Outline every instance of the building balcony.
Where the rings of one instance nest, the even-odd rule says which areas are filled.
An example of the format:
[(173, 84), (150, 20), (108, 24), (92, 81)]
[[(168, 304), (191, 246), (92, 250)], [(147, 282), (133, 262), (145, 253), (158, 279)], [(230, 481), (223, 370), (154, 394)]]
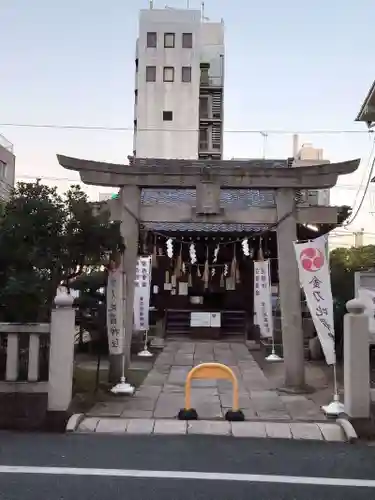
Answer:
[(221, 144), (215, 143), (210, 143), (210, 141), (201, 141), (203, 140), (199, 141), (199, 153), (212, 154), (221, 154)]
[(218, 77), (211, 76), (201, 75), (200, 82), (200, 88), (203, 89), (211, 89), (213, 88), (218, 89), (223, 88), (223, 77), (221, 76), (216, 76)]
[(207, 113), (200, 113), (199, 118), (200, 122), (203, 124), (208, 124), (212, 122), (221, 122), (222, 120), (221, 114), (219, 113), (211, 113), (213, 114)]

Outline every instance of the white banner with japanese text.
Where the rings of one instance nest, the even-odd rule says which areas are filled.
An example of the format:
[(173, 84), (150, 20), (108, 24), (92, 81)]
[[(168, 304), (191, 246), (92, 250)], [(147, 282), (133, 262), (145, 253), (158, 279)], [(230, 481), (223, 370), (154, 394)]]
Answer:
[(369, 318), (369, 327), (370, 333), (375, 334), (375, 291), (370, 289), (362, 287), (358, 289), (358, 296), (362, 301), (365, 307), (365, 313)]
[(149, 327), (150, 291), (151, 281), (151, 257), (139, 257), (137, 262), (135, 283), (134, 304), (133, 314), (134, 316), (134, 327), (135, 331), (147, 331)]
[(260, 327), (260, 333), (263, 338), (267, 338), (272, 337), (273, 331), (272, 302), (272, 293), (270, 279), (270, 260), (265, 260), (263, 261), (254, 261), (254, 311), (256, 316), (255, 323)]
[(326, 238), (322, 236), (311, 241), (302, 243), (294, 242), (296, 256), (299, 272), (300, 284), (304, 291), (308, 307), (324, 353), (327, 364), (332, 366), (336, 361), (334, 335), (334, 327), (333, 304), (329, 264), (327, 256), (326, 245)]
[(107, 328), (109, 349), (109, 353), (113, 355), (122, 354), (123, 352), (124, 326), (123, 321), (124, 321), (123, 310), (123, 277), (121, 268), (113, 269), (108, 271), (107, 295)]

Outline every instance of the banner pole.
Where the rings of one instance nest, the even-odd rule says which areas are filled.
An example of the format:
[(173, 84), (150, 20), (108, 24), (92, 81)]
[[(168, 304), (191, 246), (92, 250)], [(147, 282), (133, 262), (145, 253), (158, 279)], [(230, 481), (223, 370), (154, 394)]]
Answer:
[(340, 397), (338, 389), (337, 370), (336, 361), (333, 365), (333, 400), (327, 405), (322, 407), (322, 409), (329, 418), (330, 416), (335, 417), (343, 413), (345, 413), (345, 409), (344, 404), (340, 402)]
[[(148, 346), (148, 337), (149, 319), (147, 322), (147, 327), (144, 332), (144, 343), (143, 350), (141, 350), (138, 354), (139, 357), (151, 357), (154, 355), (149, 351)], [(149, 296), (151, 293), (151, 274), (152, 272), (151, 259), (149, 256), (149, 268), (148, 266), (149, 272), (148, 276), (149, 288)], [(147, 314), (149, 315), (149, 310), (148, 308)]]
[(144, 343), (143, 350), (138, 353), (138, 356), (141, 357), (152, 357), (153, 355), (148, 349), (148, 330), (146, 330), (144, 334)]
[[(125, 372), (126, 357), (125, 352), (125, 326), (122, 318), (122, 329), (121, 327), (122, 333), (122, 347), (121, 372), (120, 382), (113, 387), (112, 386), (111, 392), (116, 395), (120, 395), (124, 394), (133, 395), (135, 390), (133, 386), (126, 381)], [(124, 303), (123, 299), (124, 295), (124, 278), (122, 275), (121, 280), (121, 294), (122, 298), (121, 305), (124, 311)]]
[[(272, 320), (272, 329), (271, 333), (272, 337), (272, 349), (271, 354), (266, 357), (265, 360), (269, 362), (279, 362), (283, 361), (283, 358), (279, 356), (276, 352), (275, 347), (274, 321)], [(271, 301), (271, 311), (272, 319), (273, 319), (272, 297), (271, 288), (271, 272), (270, 261), (268, 258), (268, 284), (270, 295), (269, 301), (270, 299)]]

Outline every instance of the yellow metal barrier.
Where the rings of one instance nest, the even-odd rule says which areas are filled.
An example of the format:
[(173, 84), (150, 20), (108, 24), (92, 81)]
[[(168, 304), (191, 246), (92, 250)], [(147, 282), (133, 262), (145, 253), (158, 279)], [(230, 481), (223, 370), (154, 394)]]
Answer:
[(189, 420), (197, 419), (198, 417), (196, 410), (191, 407), (191, 383), (193, 379), (218, 379), (231, 381), (233, 386), (233, 399), (232, 410), (227, 411), (226, 418), (228, 420), (244, 420), (243, 414), (239, 407), (238, 382), (234, 372), (226, 365), (218, 363), (202, 363), (202, 364), (195, 366), (188, 374), (185, 384), (185, 408), (179, 411), (178, 419)]

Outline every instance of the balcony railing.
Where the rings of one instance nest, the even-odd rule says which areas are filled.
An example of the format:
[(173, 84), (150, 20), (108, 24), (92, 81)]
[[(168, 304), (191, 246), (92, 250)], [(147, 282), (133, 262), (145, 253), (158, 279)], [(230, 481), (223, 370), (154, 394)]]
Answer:
[(4, 136), (0, 134), (0, 146), (1, 146), (13, 154), (14, 148), (13, 144), (4, 137)]
[(215, 76), (217, 77), (211, 76), (207, 77), (206, 75), (202, 75), (200, 79), (200, 86), (203, 87), (222, 87), (223, 85), (223, 80), (222, 76)]

